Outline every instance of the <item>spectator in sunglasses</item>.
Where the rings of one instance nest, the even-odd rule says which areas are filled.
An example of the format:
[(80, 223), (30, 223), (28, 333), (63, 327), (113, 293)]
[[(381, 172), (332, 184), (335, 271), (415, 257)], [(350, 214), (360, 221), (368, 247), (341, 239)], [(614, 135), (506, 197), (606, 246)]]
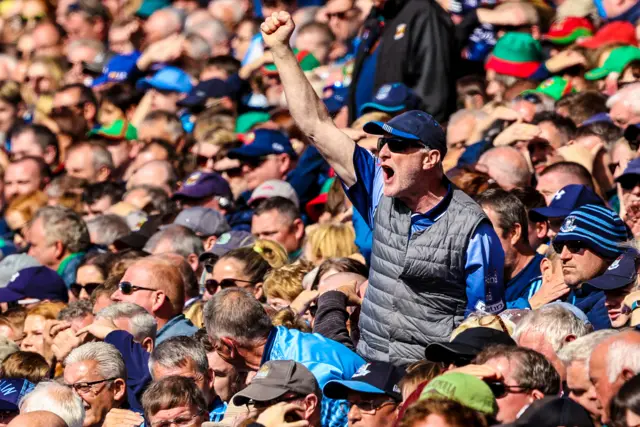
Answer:
[(631, 230), (634, 236), (640, 236), (640, 159), (635, 159), (630, 161), (622, 174), (616, 178), (620, 188), (622, 196), (621, 203), (624, 209), (625, 214), (624, 221)]
[(53, 101), (53, 114), (62, 110), (70, 111), (77, 115), (82, 115), (87, 123), (88, 129), (93, 129), (96, 125), (98, 110), (98, 104), (95, 96), (91, 88), (87, 87), (80, 83), (66, 85), (61, 88), (55, 93)]
[(73, 300), (79, 299), (84, 300), (89, 300), (91, 295), (95, 289), (105, 281), (108, 275), (108, 264), (113, 257), (109, 254), (93, 254), (85, 257), (78, 269), (76, 275), (76, 281), (70, 286), (70, 299)]
[(620, 244), (629, 239), (624, 222), (616, 213), (605, 207), (592, 204), (587, 204), (571, 212), (565, 219), (558, 234), (552, 242), (554, 249), (560, 256), (562, 262), (564, 281), (571, 291), (567, 297), (568, 301), (583, 311), (596, 330), (612, 327), (606, 313), (604, 292), (586, 283), (592, 279), (603, 274), (624, 251)]
[(138, 261), (126, 270), (118, 289), (110, 298), (114, 301), (119, 302), (121, 301), (135, 303), (146, 309), (156, 319), (158, 326), (158, 331), (156, 339), (157, 344), (172, 336), (191, 335), (198, 330), (182, 313), (184, 305), (184, 285), (182, 277), (177, 267), (170, 261), (157, 257), (151, 256)]

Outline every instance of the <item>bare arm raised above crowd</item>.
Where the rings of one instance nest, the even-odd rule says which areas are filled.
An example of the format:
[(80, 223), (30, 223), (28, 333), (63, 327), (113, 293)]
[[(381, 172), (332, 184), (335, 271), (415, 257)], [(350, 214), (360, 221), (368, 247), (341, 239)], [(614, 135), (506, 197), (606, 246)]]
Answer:
[(355, 142), (335, 126), (322, 101), (318, 97), (299, 65), (294, 54), (289, 45), (289, 40), (295, 25), (288, 12), (278, 12), (267, 18), (261, 27), (265, 44), (270, 47), (285, 93), (290, 112), (301, 130), (305, 133), (347, 186), (353, 185), (356, 181), (356, 176), (353, 161)]

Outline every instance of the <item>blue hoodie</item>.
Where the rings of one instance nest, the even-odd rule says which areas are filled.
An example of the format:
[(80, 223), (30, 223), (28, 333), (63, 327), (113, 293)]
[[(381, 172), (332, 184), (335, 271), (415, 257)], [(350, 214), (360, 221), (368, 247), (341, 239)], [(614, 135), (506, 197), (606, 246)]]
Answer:
[(575, 289), (570, 292), (566, 301), (582, 310), (587, 316), (594, 328), (594, 330), (611, 329), (611, 325), (605, 305), (605, 296), (604, 291), (595, 288), (587, 284), (583, 284), (580, 289)]

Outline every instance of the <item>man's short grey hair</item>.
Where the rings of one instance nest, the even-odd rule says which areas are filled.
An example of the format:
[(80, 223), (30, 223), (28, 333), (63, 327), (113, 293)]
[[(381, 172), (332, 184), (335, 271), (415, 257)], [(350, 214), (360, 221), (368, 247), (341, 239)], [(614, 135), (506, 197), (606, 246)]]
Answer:
[[(243, 10), (242, 3), (235, 0), (213, 0), (208, 7), (215, 7), (216, 5), (220, 5), (231, 9), (233, 16), (233, 23), (237, 25), (241, 21), (245, 14), (245, 11)], [(300, 23), (296, 22), (296, 25), (301, 25)]]
[(230, 288), (217, 293), (205, 306), (204, 313), (204, 323), (209, 337), (214, 341), (222, 337), (231, 337), (241, 345), (251, 345), (254, 341), (265, 339), (273, 327), (271, 320), (261, 303), (250, 293), (244, 289)]
[(85, 413), (83, 401), (70, 387), (54, 381), (44, 381), (37, 384), (33, 390), (22, 398), (19, 404), (21, 414), (37, 411), (47, 411), (55, 414), (64, 420), (68, 427), (82, 427), (84, 421)]
[(103, 215), (100, 215), (87, 221), (87, 227), (94, 240), (92, 243), (99, 245), (108, 246), (117, 240), (129, 234), (131, 230), (127, 224), (125, 219), (115, 214), (107, 214)]
[(33, 222), (42, 219), (44, 229), (47, 243), (51, 244), (57, 241), (61, 241), (68, 250), (73, 253), (84, 252), (90, 247), (90, 236), (86, 225), (80, 216), (71, 209), (58, 206), (40, 208), (34, 217)]
[(536, 310), (533, 310), (524, 317), (517, 325), (512, 338), (517, 342), (522, 334), (529, 332), (537, 332), (543, 334), (551, 345), (555, 352), (558, 352), (562, 347), (567, 337), (571, 335), (579, 338), (584, 336), (591, 332), (591, 326), (586, 324), (573, 313), (561, 306), (557, 305), (549, 305)]
[(117, 319), (127, 319), (130, 326), (130, 332), (133, 336), (135, 341), (140, 343), (146, 338), (150, 338), (155, 341), (157, 330), (157, 323), (154, 317), (143, 308), (135, 304), (127, 302), (117, 302), (103, 309), (96, 314), (97, 319), (103, 318), (113, 321)]
[(96, 54), (105, 53), (106, 49), (105, 45), (101, 42), (97, 40), (93, 39), (77, 39), (72, 41), (68, 44), (67, 51), (72, 51), (79, 48), (89, 48), (94, 50)]
[(103, 167), (105, 167), (111, 170), (115, 167), (111, 153), (104, 147), (100, 145), (95, 144), (91, 144), (92, 154), (92, 164), (93, 168), (97, 171)]
[(209, 20), (199, 23), (192, 28), (191, 32), (199, 35), (207, 41), (209, 45), (213, 47), (222, 43), (228, 42), (229, 38), (229, 34), (223, 23), (217, 19), (211, 17)]
[(63, 309), (59, 312), (58, 316), (58, 320), (71, 322), (76, 319), (83, 319), (87, 316), (92, 314), (93, 306), (89, 300), (80, 300), (71, 302)]
[(64, 361), (65, 368), (71, 365), (87, 361), (92, 361), (96, 362), (98, 370), (103, 379), (120, 378), (126, 380), (127, 376), (126, 367), (122, 356), (119, 350), (111, 344), (103, 342), (92, 342), (81, 345), (70, 352)]
[(186, 17), (183, 11), (177, 8), (170, 7), (166, 7), (153, 13), (163, 16), (165, 24), (166, 33), (168, 34), (176, 32), (181, 32), (183, 28), (184, 22)]
[(20, 350), (17, 344), (12, 340), (4, 336), (0, 335), (0, 363), (6, 359), (10, 355), (19, 351)]
[[(205, 348), (201, 343), (192, 337), (184, 336), (177, 336), (168, 339), (159, 344), (151, 353), (148, 364), (149, 370), (153, 377), (153, 366), (158, 365), (169, 369), (183, 367), (192, 362), (197, 372), (206, 377), (209, 375), (209, 365)], [(159, 378), (152, 377), (155, 381)]]
[(192, 231), (185, 227), (178, 225), (171, 225), (166, 228), (155, 233), (144, 246), (143, 250), (154, 255), (159, 254), (154, 251), (161, 242), (167, 241), (171, 242), (171, 253), (176, 253), (186, 258), (192, 254), (201, 255), (204, 251), (202, 240)]
[(640, 114), (640, 83), (636, 83), (626, 86), (618, 91), (606, 101), (606, 106), (610, 109), (619, 102), (623, 102), (632, 109), (635, 114)]
[(188, 47), (189, 47), (187, 53), (189, 57), (200, 60), (207, 59), (211, 56), (211, 47), (206, 39), (200, 35), (196, 33), (187, 33), (185, 40), (189, 42)]
[(569, 366), (573, 362), (582, 362), (587, 363), (591, 354), (597, 345), (606, 339), (618, 333), (619, 331), (611, 329), (607, 329), (590, 333), (571, 342), (562, 347), (558, 353), (558, 356), (565, 366)]
[(612, 343), (608, 350), (607, 359), (607, 376), (610, 383), (614, 383), (621, 373), (626, 369), (631, 370), (634, 375), (640, 373), (640, 343), (631, 343), (621, 339)]

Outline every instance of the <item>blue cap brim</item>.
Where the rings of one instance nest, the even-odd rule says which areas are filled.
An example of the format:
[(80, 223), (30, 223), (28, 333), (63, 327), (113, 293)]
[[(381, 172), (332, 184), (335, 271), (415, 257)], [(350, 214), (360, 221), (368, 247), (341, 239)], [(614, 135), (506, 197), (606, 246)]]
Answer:
[(367, 109), (371, 109), (386, 112), (392, 113), (404, 110), (406, 107), (405, 105), (393, 106), (387, 106), (373, 102), (369, 102), (364, 104), (360, 107), (359, 113), (362, 114)]
[(365, 393), (386, 395), (385, 391), (364, 382), (358, 381), (348, 381), (332, 380), (327, 383), (323, 389), (324, 396), (333, 399), (346, 399), (349, 392), (350, 391)]
[(25, 298), (25, 295), (20, 294), (6, 287), (1, 289), (0, 290), (0, 302), (13, 302), (18, 301)]
[(590, 280), (586, 283), (597, 289), (604, 290), (614, 290), (626, 287), (635, 282), (636, 278), (630, 278), (628, 277), (605, 273), (603, 275)]
[(206, 102), (206, 98), (195, 95), (191, 96), (188, 96), (182, 100), (181, 100), (176, 103), (178, 106), (187, 107), (204, 106)]
[(394, 128), (385, 123), (378, 121), (373, 121), (365, 124), (363, 128), (364, 131), (369, 134), (383, 136), (381, 135), (389, 134), (403, 138), (415, 140), (421, 140), (416, 136), (408, 133)]
[(110, 81), (107, 75), (103, 74), (93, 80), (91, 85), (92, 87), (96, 87), (104, 84)]
[(332, 97), (331, 97), (324, 100), (325, 107), (326, 107), (330, 114), (335, 114), (339, 112), (346, 104)]
[(537, 208), (531, 209), (530, 214), (534, 214), (546, 218), (563, 218), (567, 216), (571, 213), (571, 210), (557, 208), (547, 207)]

